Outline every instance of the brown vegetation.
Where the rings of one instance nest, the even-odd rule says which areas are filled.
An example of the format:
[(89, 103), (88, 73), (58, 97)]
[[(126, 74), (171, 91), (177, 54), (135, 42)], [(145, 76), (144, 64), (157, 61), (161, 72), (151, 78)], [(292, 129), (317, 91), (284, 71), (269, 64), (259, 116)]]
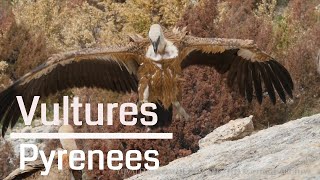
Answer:
[[(258, 45), (262, 49), (271, 54), (287, 67), (294, 78), (295, 86), (295, 100), (286, 105), (279, 102), (276, 106), (272, 106), (268, 99), (260, 106), (255, 102), (249, 104), (241, 100), (242, 98), (238, 96), (232, 97), (225, 83), (220, 83), (226, 80), (213, 71), (214, 76), (210, 76), (210, 82), (201, 81), (201, 86), (205, 87), (209, 86), (213, 89), (219, 87), (217, 92), (211, 91), (211, 96), (216, 95), (220, 97), (214, 98), (208, 96), (202, 97), (205, 99), (211, 99), (211, 105), (214, 101), (215, 110), (211, 110), (208, 116), (209, 119), (222, 119), (226, 117), (233, 119), (240, 115), (245, 116), (251, 114), (255, 115), (256, 125), (263, 127), (269, 124), (278, 124), (317, 111), (314, 105), (318, 102), (320, 90), (319, 83), (319, 77), (316, 73), (316, 66), (315, 61), (319, 46), (319, 24), (320, 26), (319, 15), (315, 12), (316, 1), (311, 1), (307, 3), (303, 3), (297, 0), (286, 3), (278, 3), (275, 1), (257, 3), (253, 0), (239, 1), (235, 1), (230, 0), (222, 3), (218, 3), (211, 1), (200, 1), (203, 3), (188, 10), (183, 17), (178, 23), (179, 26), (187, 26), (190, 31), (195, 35), (207, 37), (212, 36), (217, 37), (253, 39)], [(195, 67), (189, 69), (184, 73), (191, 74), (202, 72), (207, 76), (213, 70)], [(209, 19), (203, 18), (202, 14), (215, 14), (214, 19)], [(196, 103), (193, 108), (200, 107)], [(192, 77), (186, 82), (192, 82)], [(216, 107), (224, 107), (219, 109)], [(199, 16), (193, 14), (200, 14)]]
[(19, 162), (16, 156), (15, 155), (11, 144), (7, 142), (3, 142), (3, 143), (0, 142), (0, 179), (3, 179), (19, 166)]
[[(186, 81), (183, 87), (183, 105), (192, 117), (189, 122), (175, 118), (170, 126), (162, 129), (155, 129), (151, 132), (174, 132), (174, 140), (156, 140), (104, 141), (83, 140), (76, 142), (83, 150), (100, 149), (106, 152), (112, 149), (120, 149), (124, 151), (131, 149), (138, 149), (143, 152), (149, 149), (155, 149), (159, 151), (160, 164), (164, 165), (177, 158), (185, 156), (198, 150), (198, 140), (216, 128), (232, 119), (253, 114), (256, 128), (264, 128), (271, 125), (283, 123), (292, 119), (318, 112), (320, 108), (320, 78), (316, 71), (316, 59), (320, 44), (320, 13), (314, 10), (318, 0), (311, 0), (307, 2), (301, 0), (283, 1), (250, 0), (238, 1), (234, 0), (218, 1), (204, 0), (189, 6), (183, 1), (168, 0), (164, 2), (174, 3), (177, 8), (163, 3), (151, 3), (140, 0), (129, 0), (124, 3), (118, 3), (112, 0), (101, 2), (93, 1), (75, 0), (71, 3), (47, 1), (25, 2), (14, 6), (15, 18), (11, 16), (1, 16), (0, 22), (7, 22), (5, 34), (0, 40), (0, 60), (6, 61), (9, 65), (9, 70), (4, 74), (13, 80), (45, 60), (50, 53), (61, 50), (113, 44), (125, 41), (124, 35), (128, 32), (134, 32), (145, 33), (152, 22), (160, 22), (167, 27), (172, 27), (175, 23), (181, 27), (186, 25), (193, 35), (205, 37), (245, 38), (254, 40), (260, 48), (271, 54), (287, 67), (292, 75), (295, 83), (294, 99), (285, 104), (278, 101), (276, 107), (266, 98), (261, 106), (255, 101), (250, 104), (225, 85), (225, 75), (218, 75), (213, 68), (205, 67), (191, 67), (184, 71), (184, 77)], [(135, 95), (121, 95), (97, 89), (84, 89), (73, 90), (73, 94), (80, 96), (83, 101), (95, 103), (100, 102), (135, 102)], [(94, 127), (84, 126), (75, 128), (77, 132), (146, 132), (144, 127), (124, 127), (117, 120), (119, 116), (115, 115), (115, 122), (114, 126)], [(135, 173), (124, 170), (119, 172), (113, 171), (101, 171), (97, 170), (86, 172), (86, 176), (94, 178), (109, 179), (121, 179)], [(54, 148), (58, 142), (52, 140), (48, 148)], [(92, 113), (95, 118), (97, 111), (93, 107)], [(131, 11), (138, 7), (141, 11)]]
[(14, 15), (6, 17), (4, 16), (1, 21), (5, 21), (10, 25), (6, 25), (6, 30), (3, 35), (3, 36), (0, 40), (0, 60), (4, 61), (8, 63), (11, 70), (9, 73), (12, 79), (15, 80), (21, 76), (28, 72), (33, 68), (43, 63), (52, 52), (47, 49), (46, 42), (42, 33), (37, 31), (32, 32), (26, 28), (24, 24), (17, 24), (14, 18), (11, 17)]

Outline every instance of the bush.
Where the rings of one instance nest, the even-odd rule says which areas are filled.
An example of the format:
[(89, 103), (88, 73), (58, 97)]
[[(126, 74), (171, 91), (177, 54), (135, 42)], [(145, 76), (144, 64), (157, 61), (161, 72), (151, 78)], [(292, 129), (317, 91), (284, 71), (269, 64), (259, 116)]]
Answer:
[(44, 37), (41, 33), (37, 32), (31, 32), (25, 28), (23, 24), (18, 25), (14, 20), (6, 33), (2, 39), (0, 39), (0, 59), (6, 61), (10, 65), (9, 67), (11, 70), (10, 74), (12, 79), (16, 80), (20, 77), (45, 61), (46, 61), (48, 56), (53, 51), (48, 50), (46, 44)]
[[(318, 101), (313, 97), (318, 97), (319, 91), (319, 77), (316, 73), (316, 68), (315, 60), (319, 45), (319, 21), (315, 20), (320, 16), (316, 14), (315, 7), (317, 4), (314, 0), (307, 3), (297, 0), (288, 3), (273, 1), (255, 1), (251, 0), (239, 1), (228, 0), (220, 3), (212, 1), (203, 1), (203, 3), (188, 10), (183, 17), (177, 24), (182, 27), (186, 26), (194, 35), (208, 37), (208, 36), (232, 38), (253, 39), (261, 49), (272, 55), (287, 67), (293, 77), (296, 89), (294, 101), (286, 105), (279, 103), (275, 108), (267, 99), (260, 107), (255, 101), (251, 104), (242, 101), (240, 96), (235, 93), (229, 94), (230, 89), (224, 84), (225, 78), (210, 69), (200, 68), (195, 67), (188, 69), (185, 73), (191, 76), (196, 73), (199, 78), (199, 71), (209, 77), (210, 81), (203, 81), (202, 78), (192, 81), (194, 77), (187, 76), (187, 82), (193, 82), (197, 84), (196, 89), (204, 90), (210, 88), (218, 87), (219, 91), (213, 90), (202, 99), (209, 99), (210, 104), (214, 104), (214, 108), (208, 115), (208, 119), (223, 119), (222, 117), (234, 119), (240, 115), (245, 116), (252, 114), (255, 116), (256, 125), (262, 128), (272, 124), (277, 124), (285, 122), (291, 119), (300, 117), (311, 112), (317, 111), (317, 106), (313, 105)], [(208, 14), (211, 12), (212, 18), (202, 18), (192, 14)], [(199, 104), (192, 105), (190, 101), (185, 103), (195, 108), (200, 107)]]
[(12, 146), (9, 142), (6, 142), (0, 141), (0, 179), (3, 179), (8, 175), (19, 166), (19, 162), (14, 153)]

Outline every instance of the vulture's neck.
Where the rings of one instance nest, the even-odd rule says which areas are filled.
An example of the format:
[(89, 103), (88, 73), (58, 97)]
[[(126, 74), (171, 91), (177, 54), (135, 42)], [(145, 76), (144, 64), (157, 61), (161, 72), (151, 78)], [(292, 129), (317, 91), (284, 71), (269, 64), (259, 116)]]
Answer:
[(149, 46), (146, 53), (146, 57), (151, 59), (155, 61), (159, 61), (163, 59), (169, 59), (176, 58), (178, 55), (178, 50), (177, 48), (172, 42), (165, 39), (163, 43), (165, 43), (163, 49), (159, 50), (159, 52), (157, 53), (154, 52), (153, 47), (152, 45)]

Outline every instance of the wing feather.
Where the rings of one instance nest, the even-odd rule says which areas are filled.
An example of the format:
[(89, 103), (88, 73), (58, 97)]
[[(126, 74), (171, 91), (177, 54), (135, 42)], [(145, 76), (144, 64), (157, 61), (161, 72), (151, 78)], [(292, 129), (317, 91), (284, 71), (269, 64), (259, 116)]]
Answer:
[(30, 109), (33, 97), (37, 95), (44, 97), (65, 89), (77, 87), (95, 87), (124, 93), (126, 92), (137, 91), (137, 73), (139, 65), (139, 55), (132, 50), (132, 43), (130, 46), (121, 48), (112, 49), (85, 49), (81, 51), (76, 51), (55, 55), (46, 62), (25, 75), (9, 87), (0, 93), (0, 122), (2, 122), (2, 135), (4, 135), (9, 125), (14, 126), (20, 116), (20, 110), (16, 98), (16, 96), (22, 95), (27, 111)]
[(262, 91), (261, 74), (258, 70), (259, 69), (258, 64), (258, 62), (254, 62), (253, 65), (252, 72), (254, 85), (255, 89), (255, 93), (258, 101), (261, 105), (263, 97)]
[(267, 72), (265, 66), (265, 64), (258, 63), (258, 68), (261, 74), (266, 90), (267, 91), (272, 103), (274, 104), (276, 103), (276, 99), (274, 89), (268, 73)]
[(241, 95), (251, 102), (253, 97), (253, 89), (254, 91), (259, 103), (262, 103), (263, 94), (262, 83), (264, 84), (265, 90), (268, 93), (269, 97), (274, 105), (276, 102), (275, 90), (282, 101), (286, 103), (286, 92), (292, 99), (293, 82), (289, 73), (283, 66), (268, 55), (257, 48), (257, 46), (250, 40), (214, 38), (199, 38), (191, 36), (185, 36), (182, 44), (183, 44), (180, 51), (182, 52), (181, 65), (182, 69), (192, 65), (201, 65), (212, 66), (221, 74), (228, 72), (228, 78), (227, 83), (230, 87), (236, 84)]
[(246, 71), (245, 69), (247, 64), (247, 61), (246, 61), (242, 59), (239, 65), (239, 70), (237, 78), (239, 91), (242, 96), (245, 97), (245, 90), (244, 83)]
[(248, 68), (246, 78), (246, 97), (249, 102), (253, 101), (252, 100), (253, 90), (252, 77), (252, 73), (253, 65), (252, 63), (248, 63), (248, 67), (246, 68)]
[(265, 68), (267, 71), (267, 72), (270, 76), (270, 78), (274, 87), (278, 93), (278, 94), (282, 101), (286, 103), (286, 98), (284, 90), (280, 83), (279, 79), (277, 78), (276, 77), (273, 70), (272, 69), (268, 63), (267, 65), (266, 63)]
[(11, 96), (12, 98), (12, 94), (14, 94), (15, 93), (12, 87), (11, 88), (9, 87), (10, 88), (6, 89), (2, 92), (3, 96), (0, 96), (0, 100), (2, 103), (0, 105), (0, 115), (3, 114), (5, 114), (7, 109), (4, 107), (9, 107), (9, 103), (13, 103), (10, 101), (9, 100)]
[(35, 173), (45, 168), (45, 167), (41, 160), (37, 160), (37, 161), (27, 164), (26, 165), (25, 169), (22, 170), (19, 168), (10, 173), (4, 180), (10, 180), (25, 179), (31, 176)]
[[(12, 114), (11, 118), (10, 116), (8, 120), (3, 122), (2, 126), (5, 127), (7, 128), (4, 129), (2, 129), (2, 131), (7, 129), (8, 126), (9, 128), (9, 125), (13, 116)], [(7, 115), (9, 112), (10, 111), (11, 111), (12, 108), (13, 110), (12, 106), (13, 102), (9, 105), (5, 107), (8, 107), (8, 109), (9, 107), (9, 111), (6, 111), (3, 112), (3, 116), (7, 116)], [(4, 137), (4, 134), (3, 135)]]
[(112, 77), (114, 77), (112, 70), (112, 68), (110, 67), (106, 67), (106, 69), (108, 73), (106, 76), (108, 79), (108, 83), (110, 84), (110, 88), (112, 91), (116, 91), (116, 88), (113, 81)]
[(290, 74), (287, 69), (278, 62), (274, 60), (270, 61), (270, 62), (275, 64), (275, 66), (277, 66), (283, 74), (287, 80), (289, 85), (292, 90), (294, 89), (294, 85), (291, 77)]
[[(48, 96), (50, 92), (51, 88), (50, 90), (50, 82), (48, 81), (50, 77), (51, 76), (46, 75), (44, 76), (43, 77), (43, 83), (42, 81), (43, 85), (43, 96)], [(31, 84), (33, 84), (33, 82), (28, 82), (30, 83), (27, 83), (26, 89), (29, 89)], [(27, 91), (24, 92), (27, 94), (29, 94), (29, 92)], [(69, 73), (71, 73), (72, 74), (72, 76), (74, 72), (73, 71)], [(35, 81), (34, 82), (35, 84)]]
[[(110, 84), (108, 83), (112, 82), (109, 80), (110, 75), (110, 71), (109, 67), (105, 67), (105, 69), (104, 70), (102, 69), (98, 71), (104, 71), (104, 72), (102, 76), (101, 76), (103, 84), (104, 83)], [(110, 89), (114, 91), (114, 90), (110, 85)], [(98, 68), (103, 68), (103, 66), (102, 66)], [(127, 88), (130, 89), (130, 87)], [(124, 79), (126, 79), (125, 77)]]
[(289, 74), (289, 77), (288, 74), (284, 73), (280, 68), (281, 65), (275, 61), (273, 60), (269, 62), (268, 62), (276, 74), (279, 74), (279, 76), (278, 76), (281, 83), (283, 87), (287, 93), (291, 98), (293, 98), (292, 91), (294, 87), (293, 88), (293, 83)]
[(242, 60), (237, 60), (241, 58), (239, 56), (235, 56), (233, 61), (235, 62), (233, 63), (232, 64), (230, 70), (229, 70), (227, 82), (229, 87), (233, 87), (232, 86), (237, 76), (237, 72), (238, 66), (241, 61)]
[[(48, 85), (46, 89), (48, 94), (47, 95), (49, 94), (51, 89), (56, 89), (57, 91), (57, 75), (56, 77), (57, 72), (56, 74), (57, 71), (52, 71), (50, 75), (51, 76), (47, 76), (47, 82), (46, 84)], [(31, 85), (30, 89), (32, 89), (34, 86)], [(28, 93), (33, 94), (35, 94), (31, 91)]]

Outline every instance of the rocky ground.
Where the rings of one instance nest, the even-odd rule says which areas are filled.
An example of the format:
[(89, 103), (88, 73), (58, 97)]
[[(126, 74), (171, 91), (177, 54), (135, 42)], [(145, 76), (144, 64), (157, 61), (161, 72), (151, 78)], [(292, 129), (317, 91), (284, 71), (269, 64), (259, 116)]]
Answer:
[[(200, 150), (193, 154), (176, 160), (154, 171), (144, 172), (138, 175), (128, 178), (133, 180), (140, 179), (271, 179), (320, 179), (320, 114), (309, 116), (280, 125), (274, 126), (264, 130), (255, 131), (252, 116), (246, 118), (233, 120), (226, 124), (218, 128), (199, 141)], [(56, 132), (57, 129), (45, 127), (41, 125), (40, 120), (35, 120), (33, 127), (29, 127), (18, 126), (13, 132)], [(30, 143), (37, 144), (39, 148), (43, 149), (46, 143), (33, 140), (19, 140), (11, 139), (7, 136), (6, 141), (11, 143), (15, 147), (22, 143)], [(19, 149), (14, 147), (15, 156), (19, 156)]]
[[(12, 132), (17, 133), (51, 133), (55, 132), (54, 133), (58, 132), (58, 127), (56, 126), (46, 126), (42, 124), (40, 119), (35, 119), (32, 126), (26, 126), (22, 123), (18, 123), (17, 125), (10, 133), (8, 132), (5, 137), (5, 141), (10, 143), (12, 145), (14, 152), (15, 156), (18, 157), (20, 156), (20, 144), (36, 144), (40, 150), (43, 150), (45, 148), (46, 144), (46, 143), (44, 140), (40, 139), (11, 139), (9, 134)], [(26, 155), (32, 156), (33, 151), (27, 151)]]
[[(309, 116), (281, 125), (274, 126), (264, 130), (259, 131), (250, 136), (247, 136), (239, 140), (230, 141), (230, 139), (238, 139), (235, 137), (241, 137), (245, 134), (250, 134), (251, 130), (251, 117), (237, 120), (220, 127), (200, 141), (200, 150), (192, 155), (178, 159), (154, 171), (145, 172), (129, 178), (133, 180), (142, 179), (220, 179), (314, 179), (320, 179), (320, 114)], [(223, 131), (223, 135), (218, 133)]]

